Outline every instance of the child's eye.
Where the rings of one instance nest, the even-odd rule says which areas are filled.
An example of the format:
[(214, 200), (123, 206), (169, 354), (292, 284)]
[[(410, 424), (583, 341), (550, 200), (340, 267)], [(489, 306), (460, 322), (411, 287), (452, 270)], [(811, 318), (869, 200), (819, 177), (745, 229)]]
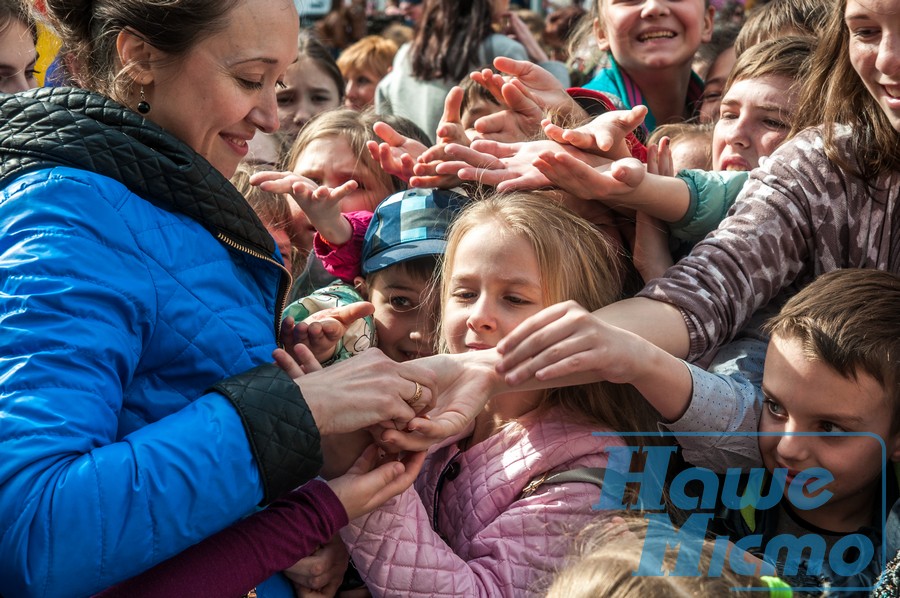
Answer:
[(787, 128), (787, 124), (781, 121), (774, 119), (765, 119), (764, 122), (767, 126), (778, 129), (782, 129)]
[(739, 115), (733, 112), (724, 112), (720, 113), (720, 119), (723, 120), (730, 120), (737, 119)]
[(831, 422), (826, 421), (821, 423), (821, 427), (824, 432), (833, 433), (841, 432), (845, 432), (846, 430), (840, 426)]
[(452, 292), (452, 297), (458, 301), (463, 302), (468, 302), (474, 300), (477, 294), (471, 291), (462, 290)]
[(770, 399), (766, 399), (764, 403), (770, 414), (777, 418), (782, 418), (786, 416), (784, 409), (781, 405), (775, 402)]
[(332, 98), (328, 95), (314, 95), (312, 98), (313, 103), (317, 104), (321, 104), (330, 102)]
[(413, 301), (406, 297), (402, 296), (390, 296), (389, 301), (391, 306), (395, 311), (402, 312), (408, 311), (416, 307)]
[(519, 296), (511, 295), (504, 298), (509, 302), (515, 305), (529, 305), (531, 302)]
[(720, 92), (710, 92), (702, 95), (700, 99), (701, 102), (709, 102), (716, 101), (720, 99), (722, 95)]

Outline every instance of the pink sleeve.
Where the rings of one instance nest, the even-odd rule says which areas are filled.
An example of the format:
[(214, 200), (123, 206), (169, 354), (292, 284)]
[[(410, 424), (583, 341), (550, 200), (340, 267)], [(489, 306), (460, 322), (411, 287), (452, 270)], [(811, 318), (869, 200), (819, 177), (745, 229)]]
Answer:
[(361, 276), (362, 249), (366, 231), (373, 216), (372, 212), (362, 211), (344, 213), (343, 215), (351, 225), (352, 231), (350, 240), (340, 246), (334, 247), (326, 243), (318, 232), (314, 235), (314, 248), (315, 254), (329, 273), (348, 284), (353, 284), (353, 279), (357, 276)]
[(329, 540), (348, 520), (343, 506), (328, 485), (320, 480), (314, 480), (270, 504), (267, 508), (244, 519), (193, 546), (176, 556), (131, 579), (97, 594), (95, 598), (162, 598), (188, 596), (197, 598), (241, 595), (275, 574), (291, 566)]
[(590, 507), (599, 500), (600, 489), (591, 484), (571, 483), (560, 485), (549, 485), (534, 495), (517, 501), (478, 532), (471, 540), (471, 558), (464, 560), (434, 531), (421, 499), (414, 489), (409, 489), (370, 514), (354, 520), (340, 532), (356, 566), (373, 596), (426, 595), (434, 597), (517, 597), (533, 593), (535, 586), (562, 566), (577, 532), (601, 515)]

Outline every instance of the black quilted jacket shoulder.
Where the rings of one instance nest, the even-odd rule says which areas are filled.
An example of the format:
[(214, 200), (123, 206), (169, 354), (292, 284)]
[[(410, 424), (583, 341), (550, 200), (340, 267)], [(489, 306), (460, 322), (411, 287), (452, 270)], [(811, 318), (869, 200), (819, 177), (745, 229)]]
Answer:
[(4, 187), (10, 180), (29, 171), (53, 165), (66, 166), (91, 171), (119, 181), (137, 195), (169, 211), (182, 213), (199, 222), (214, 234), (220, 233), (269, 256), (274, 255), (274, 241), (242, 196), (227, 179), (192, 149), (155, 124), (110, 99), (84, 90), (69, 88), (42, 88), (20, 94), (0, 96), (0, 187)]
[[(65, 166), (93, 172), (122, 182), (131, 192), (167, 211), (182, 213), (198, 222), (218, 238), (223, 236), (265, 256), (274, 256), (274, 241), (251, 208), (232, 184), (195, 151), (152, 122), (105, 97), (84, 90), (67, 88), (45, 88), (14, 95), (0, 94), (0, 188), (6, 187), (13, 179), (31, 171), (56, 166)], [(318, 430), (312, 415), (296, 384), (274, 364), (265, 364), (220, 382), (213, 388), (230, 399), (243, 423), (262, 478), (265, 503), (315, 477), (322, 464)], [(281, 284), (290, 279), (285, 273)]]

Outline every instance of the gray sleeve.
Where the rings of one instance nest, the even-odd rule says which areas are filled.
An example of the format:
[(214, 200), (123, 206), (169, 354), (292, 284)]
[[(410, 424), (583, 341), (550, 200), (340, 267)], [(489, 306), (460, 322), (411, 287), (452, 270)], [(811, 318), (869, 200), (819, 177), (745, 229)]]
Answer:
[[(765, 354), (765, 344), (759, 341), (743, 340), (724, 347), (708, 371), (685, 362), (692, 376), (693, 386), (691, 402), (685, 414), (677, 421), (660, 424), (665, 428), (673, 432), (684, 451), (684, 457), (689, 463), (723, 473), (727, 468), (743, 468), (760, 467), (762, 463), (757, 437), (751, 434), (757, 432), (763, 401), (761, 389), (762, 372)], [(699, 432), (713, 432), (710, 434), (693, 434)]]

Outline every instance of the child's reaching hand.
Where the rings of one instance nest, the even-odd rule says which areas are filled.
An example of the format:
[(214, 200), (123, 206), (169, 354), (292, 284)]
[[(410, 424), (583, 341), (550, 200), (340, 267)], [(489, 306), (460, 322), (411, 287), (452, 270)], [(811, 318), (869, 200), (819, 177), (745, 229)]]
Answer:
[(321, 546), (311, 555), (302, 559), (282, 573), (292, 582), (295, 591), (300, 598), (319, 596), (334, 596), (342, 582), (349, 562), (349, 555), (344, 544), (339, 535), (335, 535), (329, 542)]
[(506, 109), (482, 117), (475, 121), (474, 128), (482, 139), (508, 143), (522, 141), (533, 138), (540, 132), (541, 121), (544, 116), (544, 111), (527, 89), (520, 85), (507, 82), (501, 76), (488, 69), (471, 73), (470, 77), (486, 88), (497, 101)]
[(533, 162), (533, 167), (552, 184), (581, 199), (601, 199), (626, 195), (636, 190), (645, 177), (646, 167), (636, 158), (627, 158), (595, 167), (567, 152), (543, 151)]
[(300, 323), (294, 324), (293, 318), (287, 317), (282, 321), (281, 330), (281, 340), (284, 347), (294, 347), (299, 344), (307, 347), (314, 357), (317, 363), (324, 363), (333, 357), (339, 340), (344, 336), (351, 325), (358, 320), (374, 314), (374, 304), (363, 301), (337, 307), (328, 308), (311, 314)]
[(409, 488), (418, 474), (424, 461), (426, 453), (422, 452), (406, 453), (401, 460), (391, 460), (379, 463), (379, 447), (373, 443), (362, 454), (345, 474), (327, 482), (340, 500), (348, 514), (348, 518), (352, 520), (375, 509), (394, 496)]
[(469, 141), (461, 122), (460, 110), (464, 95), (463, 89), (455, 85), (450, 91), (445, 99), (444, 110), (437, 129), (438, 143), (427, 150), (417, 160), (413, 169), (415, 175), (409, 181), (411, 187), (424, 188), (435, 188), (450, 189), (459, 185), (462, 181), (454, 174), (438, 174), (436, 167), (448, 159), (445, 149), (448, 144), (454, 143), (469, 146)]
[(498, 57), (493, 60), (496, 70), (509, 75), (507, 82), (529, 98), (544, 112), (553, 111), (559, 116), (578, 121), (585, 120), (589, 116), (566, 91), (557, 78), (550, 72), (531, 61), (516, 60), (506, 57)]
[(574, 129), (565, 129), (553, 124), (547, 118), (542, 123), (543, 130), (547, 137), (561, 144), (570, 144), (585, 151), (606, 157), (613, 160), (631, 157), (631, 152), (626, 142), (626, 137), (642, 124), (647, 113), (647, 108), (641, 104), (629, 110), (616, 110), (601, 114), (588, 123)]
[(378, 163), (385, 172), (402, 180), (408, 182), (413, 175), (413, 167), (419, 157), (427, 150), (426, 146), (414, 139), (402, 135), (386, 123), (379, 121), (374, 124), (373, 132), (384, 141), (379, 144), (374, 141), (368, 141), (366, 145), (373, 159)]
[(565, 154), (588, 170), (592, 170), (591, 165), (598, 165), (609, 163), (606, 159), (586, 153), (571, 145), (563, 145), (551, 140), (544, 140), (514, 143), (502, 143), (484, 140), (477, 140), (468, 148), (455, 144), (448, 145), (446, 149), (448, 155), (457, 159), (438, 166), (437, 171), (441, 173), (457, 173), (460, 179), (475, 181), (496, 187), (498, 191), (505, 191), (521, 189), (535, 189), (554, 186), (554, 182), (533, 165), (539, 156)]
[(341, 214), (341, 200), (358, 188), (358, 182), (350, 180), (335, 188), (321, 186), (309, 179), (291, 172), (263, 171), (252, 175), (250, 179), (251, 184), (259, 186), (263, 191), (290, 194), (305, 213), (310, 223), (317, 231), (322, 238), (335, 245), (346, 243), (352, 236), (352, 226)]

